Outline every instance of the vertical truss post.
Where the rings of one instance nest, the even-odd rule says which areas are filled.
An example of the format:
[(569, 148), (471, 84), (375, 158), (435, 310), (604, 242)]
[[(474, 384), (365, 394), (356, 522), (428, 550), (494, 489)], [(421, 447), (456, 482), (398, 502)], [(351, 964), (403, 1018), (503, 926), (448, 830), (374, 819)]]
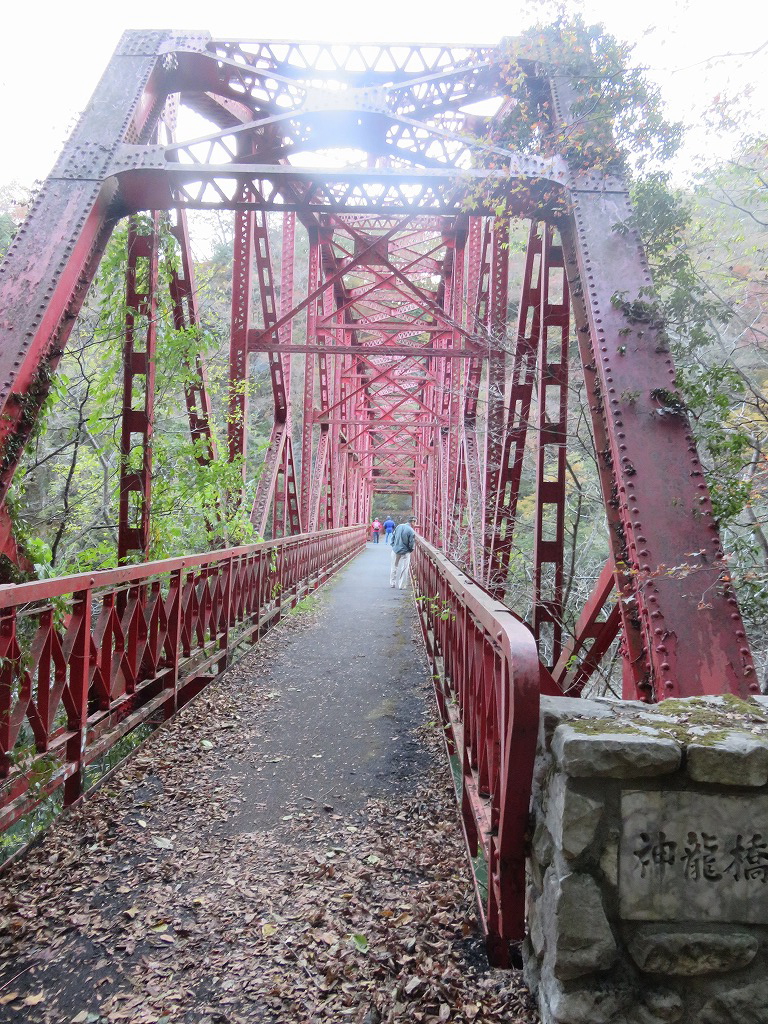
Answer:
[(538, 223), (532, 222), (529, 232), (516, 333), (516, 344), (512, 369), (505, 428), (501, 471), (498, 488), (498, 511), (497, 526), (491, 541), (489, 583), (494, 592), (501, 594), (508, 578), (514, 530), (525, 452), (541, 328), (541, 273), (542, 241)]
[[(470, 328), (476, 335), (480, 335), (487, 344), (487, 337), (482, 337), (487, 330), (488, 316), (488, 304), (491, 275), (491, 251), (493, 232), (489, 222), (486, 218), (472, 217), (470, 224), (470, 266), (468, 282), (468, 295)], [(477, 415), (477, 406), (482, 370), (482, 360), (478, 358), (471, 358), (468, 363), (464, 415), (467, 422), (474, 423)]]
[[(170, 288), (174, 327), (178, 331), (198, 329), (200, 322), (194, 273), (186, 213), (184, 209), (176, 209), (176, 222), (170, 229), (178, 243), (180, 254), (180, 269), (172, 268), (170, 279)], [(203, 466), (216, 459), (216, 448), (211, 429), (212, 415), (210, 398), (208, 394), (205, 367), (199, 353), (187, 360), (188, 376), (184, 386), (185, 398), (189, 420), (191, 438), (194, 446), (196, 460)]]
[[(314, 297), (308, 302), (306, 318), (306, 337), (307, 349), (305, 353), (303, 400), (301, 466), (301, 519), (310, 531), (317, 530), (317, 514), (313, 498), (317, 467), (313, 461), (315, 367), (315, 355), (311, 348), (316, 343), (318, 318), (322, 315), (322, 296), (317, 293), (320, 286), (322, 272), (319, 233), (318, 228), (308, 228), (309, 241), (307, 294)], [(327, 426), (321, 429), (321, 442), (327, 433)], [(317, 462), (320, 458), (319, 447), (315, 458)]]
[(272, 535), (276, 538), (288, 535), (294, 535), (300, 533), (299, 524), (298, 495), (296, 488), (296, 478), (290, 437), (285, 436), (280, 451), (280, 455), (273, 489), (274, 493), (272, 507)]
[(323, 490), (327, 483), (329, 452), (329, 437), (327, 425), (322, 425), (312, 468), (311, 491), (309, 530), (313, 531), (319, 529), (325, 518), (325, 508), (321, 506)]
[[(285, 318), (292, 305), (293, 279), (293, 257), (295, 218), (293, 214), (288, 214), (283, 223), (283, 256), (281, 276), (281, 315), (278, 319), (278, 305), (267, 215), (262, 207), (253, 212), (253, 251), (258, 280), (263, 322), (262, 332), (270, 341), (267, 351), (273, 397), (273, 425), (251, 512), (251, 520), (260, 534), (265, 537), (270, 521), (272, 538), (300, 532), (300, 515), (296, 500), (289, 402), (290, 370), (291, 318)], [(277, 328), (279, 318), (283, 323)]]
[[(422, 526), (422, 534), (429, 543), (435, 545), (438, 527), (439, 476), (438, 472), (439, 430), (433, 423), (436, 415), (435, 399), (436, 395), (435, 382), (436, 358), (425, 359), (426, 378), (421, 390), (421, 400), (426, 407), (419, 418), (426, 424), (418, 428), (418, 443), (416, 451), (416, 464), (414, 468), (414, 497), (416, 513)], [(444, 281), (448, 280), (444, 273)]]
[[(463, 378), (463, 363), (453, 359), (444, 359), (444, 367), (441, 412), (446, 425), (441, 428), (441, 439), (444, 462), (444, 508), (442, 517), (444, 538), (443, 542), (447, 552), (452, 552), (456, 543), (456, 497), (460, 455), (460, 439)], [(451, 296), (452, 302), (451, 311), (454, 322), (460, 327), (468, 327), (467, 308), (465, 298), (467, 252), (465, 230), (455, 240)], [(463, 341), (460, 331), (454, 329), (451, 338), (451, 347), (459, 347)]]
[[(348, 357), (344, 355), (331, 356), (331, 366), (328, 374), (327, 409), (338, 405), (338, 415), (330, 426), (330, 451), (331, 455), (330, 466), (332, 485), (332, 521), (334, 527), (344, 525), (344, 518), (347, 506), (346, 473), (348, 467), (347, 460), (341, 448), (341, 440), (348, 427), (343, 422), (348, 419), (347, 388), (343, 372)], [(341, 331), (346, 317), (345, 310), (336, 308), (333, 313), (333, 321)], [(321, 352), (320, 356), (324, 361), (328, 358)]]
[[(263, 329), (266, 335), (275, 327), (278, 321), (277, 301), (267, 213), (263, 207), (257, 207), (253, 212), (253, 259), (257, 274), (262, 315)], [(277, 343), (270, 346), (267, 352), (273, 395), (275, 423), (284, 424), (288, 417), (288, 397), (286, 384), (287, 372), (287, 357), (283, 352), (284, 333), (278, 332)]]
[(287, 509), (286, 529), (292, 536), (302, 533), (302, 523), (293, 450), (292, 428), (293, 422), (291, 396), (291, 373), (292, 369), (290, 349), (293, 338), (293, 318), (285, 319), (292, 310), (294, 305), (295, 230), (296, 214), (288, 211), (283, 218), (280, 313), (285, 322), (279, 333), (280, 344), (284, 349), (284, 360), (283, 364), (284, 384), (288, 411), (284, 478)]
[(538, 363), (538, 438), (535, 529), (534, 536), (534, 592), (533, 629), (542, 659), (547, 653), (549, 666), (556, 664), (562, 649), (563, 620), (564, 544), (566, 494), (566, 456), (567, 432), (570, 306), (561, 245), (554, 245), (551, 226), (546, 226), (541, 267), (541, 324)]
[[(251, 315), (254, 213), (250, 207), (236, 210), (234, 238), (229, 370), (228, 427), (228, 453), (230, 461), (241, 460), (241, 469), (244, 480), (246, 470), (245, 466), (249, 376), (248, 332)], [(250, 199), (250, 191), (246, 185), (240, 191), (241, 202)]]
[[(442, 398), (442, 411), (448, 426), (441, 429), (441, 443), (445, 464), (446, 492), (443, 518), (445, 551), (453, 559), (461, 563), (466, 562), (464, 526), (466, 487), (463, 465), (463, 416), (466, 380), (463, 361), (446, 360), (445, 387)], [(466, 291), (471, 291), (471, 283), (468, 279), (467, 266), (472, 272), (471, 247), (467, 243), (468, 231), (463, 231), (456, 244), (452, 290), (452, 311), (454, 323), (460, 328), (469, 328), (471, 320)], [(459, 346), (463, 340), (460, 330), (453, 329), (451, 341), (453, 346)], [(469, 233), (477, 221), (474, 217), (470, 222)]]
[[(483, 361), (475, 356), (468, 361), (464, 391), (464, 416), (462, 428), (463, 506), (466, 506), (467, 532), (471, 570), (477, 579), (483, 579), (485, 556), (485, 511), (483, 505), (483, 483), (477, 434), (477, 408)], [(468, 285), (469, 314), (473, 331), (477, 334), (484, 332), (487, 322), (488, 291), (490, 282), (490, 247), (492, 234), (487, 222), (479, 217), (470, 220), (470, 261)]]
[(158, 261), (159, 255), (159, 216), (155, 214), (143, 232), (139, 221), (134, 218), (129, 226), (126, 301), (126, 334), (123, 349), (123, 398), (120, 459), (118, 546), (118, 560), (122, 563), (136, 555), (144, 559), (148, 558), (150, 545), (150, 514), (152, 467), (152, 440), (154, 409), (156, 362)]
[(491, 574), (494, 547), (499, 526), (500, 482), (503, 476), (502, 465), (504, 446), (505, 366), (505, 351), (507, 326), (508, 282), (508, 248), (509, 232), (508, 221), (497, 218), (493, 227), (488, 309), (488, 323), (489, 351), (487, 371), (487, 396), (484, 507), (485, 523), (484, 580), (494, 585)]
[(455, 510), (453, 518), (454, 525), (454, 536), (452, 548), (450, 554), (453, 561), (462, 566), (467, 565), (471, 560), (471, 554), (470, 519), (466, 511), (468, 509), (466, 464), (463, 437), (458, 453), (457, 482), (454, 506)]

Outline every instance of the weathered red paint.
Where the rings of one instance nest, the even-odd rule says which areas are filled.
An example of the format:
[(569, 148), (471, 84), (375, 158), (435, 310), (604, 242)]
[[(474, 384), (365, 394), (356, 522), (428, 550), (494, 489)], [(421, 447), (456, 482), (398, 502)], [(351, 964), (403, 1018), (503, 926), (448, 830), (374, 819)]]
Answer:
[[(503, 115), (516, 100), (504, 92), (516, 45), (476, 47), (247, 43), (193, 35), (128, 32), (0, 273), (0, 500), (7, 488), (110, 232), (120, 216), (141, 211), (176, 210), (184, 273), (171, 285), (177, 326), (198, 323), (184, 217), (189, 208), (235, 212), (227, 456), (254, 473), (247, 398), (252, 362), (267, 362), (273, 397), (271, 435), (251, 517), (262, 534), (295, 535), (297, 545), (274, 548), (281, 572), (306, 549), (299, 533), (367, 523), (396, 494), (411, 495), (426, 540), (416, 561), (420, 587), (450, 604), (449, 617), (421, 615), (431, 652), (451, 659), (457, 711), (443, 709), (464, 762), (464, 821), (470, 844), (480, 841), (492, 866), (488, 933), (504, 939), (520, 932), (524, 813), (539, 690), (579, 692), (617, 635), (621, 638), (625, 695), (650, 700), (722, 691), (746, 695), (759, 689), (735, 596), (724, 572), (718, 533), (689, 424), (663, 397), (675, 389), (674, 366), (656, 324), (631, 322), (616, 295), (645, 295), (651, 283), (623, 183), (602, 173), (571, 170), (563, 156), (519, 154), (488, 142), (499, 122), (464, 112), (467, 105), (496, 99)], [(188, 560), (167, 585), (150, 583), (152, 567), (118, 570), (91, 626), (81, 598), (74, 599), (64, 637), (39, 609), (38, 691), (21, 667), (11, 592), (0, 590), (1, 751), (7, 759), (26, 719), (40, 748), (55, 750), (70, 796), (78, 791), (84, 759), (148, 713), (166, 713), (197, 683), (183, 675), (199, 634), (217, 637), (205, 654), (205, 670), (222, 667), (253, 594), (265, 601), (262, 556), (236, 555), (226, 571), (216, 559)], [(563, 624), (569, 330), (573, 319), (609, 529), (611, 560), (569, 634)], [(531, 633), (479, 587), (501, 597), (508, 577), (526, 444), (537, 449)], [(508, 215), (531, 219), (516, 334), (508, 340)], [(158, 144), (155, 129), (168, 98), (175, 95), (213, 123), (207, 137)], [(186, 400), (201, 459), (215, 458), (203, 366), (198, 364)], [(514, 68), (565, 126), (571, 101), (563, 84), (537, 79), (533, 61)], [(328, 159), (292, 161), (295, 154), (352, 149), (367, 155), (353, 167)], [(123, 430), (133, 435), (139, 418), (148, 454), (152, 411), (134, 409), (127, 396)], [(6, 507), (0, 503), (0, 553), (19, 562)], [(284, 221), (282, 267), (276, 268), (266, 223), (279, 215)], [(123, 553), (146, 550), (146, 528), (136, 535), (122, 511)], [(297, 230), (306, 233), (306, 290), (298, 291)], [(144, 517), (152, 506), (147, 461), (138, 484)], [(62, 700), (69, 719), (65, 743), (50, 723)], [(82, 747), (85, 701), (102, 716)], [(552, 634), (544, 667), (535, 657), (535, 639)], [(31, 600), (51, 598), (58, 583), (22, 591)], [(26, 799), (15, 776), (7, 799)], [(127, 352), (128, 373), (144, 372)]]
[(504, 606), (462, 573), (436, 549), (419, 538), (414, 558), (414, 576), (419, 595), (419, 619), (433, 671), (436, 695), (449, 755), (455, 757), (461, 773), (459, 792), (463, 825), (470, 856), (483, 852), (488, 870), (487, 897), (479, 901), (488, 938), (489, 955), (497, 962), (504, 961), (507, 942), (525, 937), (525, 874), (526, 840), (534, 756), (539, 726), (539, 662), (534, 639), (527, 627)]

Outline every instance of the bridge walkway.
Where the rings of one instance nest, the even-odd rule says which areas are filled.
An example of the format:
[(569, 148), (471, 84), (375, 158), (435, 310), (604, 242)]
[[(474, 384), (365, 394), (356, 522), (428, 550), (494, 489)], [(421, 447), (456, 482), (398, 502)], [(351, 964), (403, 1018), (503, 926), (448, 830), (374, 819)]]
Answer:
[(134, 1024), (255, 1024), (276, 1022), (528, 1022), (537, 1020), (518, 973), (486, 968), (453, 796), (432, 701), (431, 686), (410, 591), (389, 589), (389, 550), (383, 543), (366, 550), (144, 745), (95, 795), (59, 823), (0, 881), (0, 1022), (36, 1024), (130, 1022)]

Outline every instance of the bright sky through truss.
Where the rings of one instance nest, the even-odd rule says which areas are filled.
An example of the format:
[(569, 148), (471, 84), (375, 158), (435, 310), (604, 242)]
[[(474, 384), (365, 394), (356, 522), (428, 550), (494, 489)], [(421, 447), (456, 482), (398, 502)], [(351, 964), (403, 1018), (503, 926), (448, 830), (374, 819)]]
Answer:
[[(0, 71), (0, 126), (5, 140), (0, 150), (0, 185), (15, 180), (26, 186), (47, 175), (79, 112), (84, 108), (124, 29), (131, 28), (204, 29), (221, 38), (410, 42), (494, 43), (506, 35), (515, 35), (534, 19), (531, 10), (546, 11), (546, 4), (500, 4), (495, 0), (445, 0), (427, 5), (407, 0), (320, 4), (315, 0), (288, 0), (282, 3), (225, 6), (188, 0), (184, 3), (156, 0), (144, 11), (96, 0), (76, 0), (34, 8), (18, 3), (2, 14), (4, 43)], [(686, 161), (678, 170), (679, 177), (699, 159), (729, 156), (728, 140), (717, 140), (703, 124), (703, 112), (716, 96), (739, 92), (750, 82), (755, 88), (754, 99), (744, 108), (755, 111), (755, 124), (744, 127), (766, 133), (768, 102), (768, 5), (750, 0), (732, 0), (726, 5), (715, 5), (714, 0), (643, 0), (631, 4), (608, 0), (583, 0), (581, 6), (588, 22), (602, 21), (616, 36), (637, 44), (636, 58), (660, 84), (672, 118), (683, 119), (692, 129)]]

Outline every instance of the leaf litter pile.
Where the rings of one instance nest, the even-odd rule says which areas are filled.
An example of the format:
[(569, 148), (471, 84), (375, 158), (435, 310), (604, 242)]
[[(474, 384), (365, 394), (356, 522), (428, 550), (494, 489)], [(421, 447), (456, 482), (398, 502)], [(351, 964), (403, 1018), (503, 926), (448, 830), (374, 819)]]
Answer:
[(246, 802), (242, 780), (265, 771), (260, 743), (281, 700), (268, 686), (270, 660), (278, 657), (287, 640), (300, 643), (310, 617), (289, 618), (241, 662), (150, 738), (146, 745), (84, 805), (58, 822), (44, 839), (4, 874), (0, 912), (0, 1022), (99, 1024), (103, 1022), (225, 1024), (329, 1021), (359, 1024), (411, 1021), (427, 1024), (534, 1024), (538, 1019), (519, 971), (489, 969), (482, 948), (453, 792), (433, 708), (424, 703), (422, 722), (412, 731), (428, 750), (430, 769), (405, 792), (363, 801), (360, 809), (339, 815), (332, 804), (299, 797), (286, 806), (274, 827), (233, 833), (228, 827)]

